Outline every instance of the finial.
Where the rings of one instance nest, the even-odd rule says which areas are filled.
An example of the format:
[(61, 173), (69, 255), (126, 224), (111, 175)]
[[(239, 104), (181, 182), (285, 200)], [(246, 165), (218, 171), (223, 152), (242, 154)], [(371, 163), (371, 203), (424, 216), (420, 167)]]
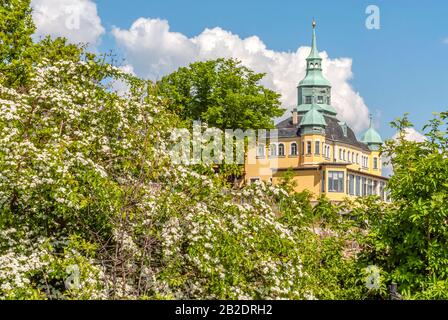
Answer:
[(369, 116), (369, 120), (370, 120), (369, 124), (369, 128), (373, 127), (372, 126), (373, 114), (370, 113)]
[(312, 26), (314, 30), (316, 26), (316, 22), (314, 18), (313, 17)]

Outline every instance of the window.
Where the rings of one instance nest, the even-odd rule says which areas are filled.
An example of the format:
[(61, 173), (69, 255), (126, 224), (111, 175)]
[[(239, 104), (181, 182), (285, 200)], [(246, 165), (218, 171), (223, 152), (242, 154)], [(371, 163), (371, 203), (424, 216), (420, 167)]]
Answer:
[(339, 159), (342, 160), (342, 149), (339, 149)]
[(291, 146), (291, 153), (289, 153), (293, 156), (296, 156), (297, 154), (297, 145), (296, 143), (292, 143)]
[(385, 187), (385, 183), (381, 181), (380, 184), (380, 194), (381, 200), (385, 201), (386, 199)]
[(346, 158), (346, 150), (343, 150), (343, 159), (345, 162)]
[(251, 184), (254, 184), (259, 182), (261, 180), (258, 178), (251, 178), (250, 181)]
[(356, 162), (359, 166), (359, 153), (357, 153), (356, 156)]
[(362, 162), (362, 167), (366, 168), (367, 166), (367, 161), (366, 156), (362, 156), (361, 158)]
[(341, 193), (344, 192), (344, 172), (336, 171), (329, 171), (328, 176), (328, 191), (331, 192), (337, 192)]
[(323, 104), (324, 102), (323, 96), (319, 96), (317, 97), (317, 101), (319, 104)]
[(257, 157), (264, 157), (265, 155), (265, 146), (264, 144), (260, 144), (259, 146), (258, 144), (257, 153)]
[(377, 170), (378, 168), (378, 158), (375, 157), (373, 160), (373, 166), (374, 170)]
[(311, 155), (312, 151), (312, 145), (311, 141), (308, 141), (307, 144), (307, 155)]
[(275, 144), (271, 144), (270, 147), (270, 156), (273, 157), (277, 156), (277, 146)]
[(279, 144), (278, 149), (278, 155), (280, 156), (284, 156), (285, 154), (285, 148), (284, 144)]
[(379, 185), (378, 181), (374, 180), (373, 183), (373, 193), (374, 195), (378, 195), (379, 194), (378, 191), (378, 185)]
[(361, 195), (364, 196), (368, 195), (367, 194), (367, 180), (364, 176), (362, 179), (362, 191)]
[(301, 150), (303, 156), (305, 152), (305, 145), (303, 141), (302, 143), (302, 149)]
[(355, 176), (351, 174), (349, 176), (349, 180), (348, 185), (349, 183), (348, 191), (350, 195), (355, 195)]
[(367, 182), (367, 195), (369, 195), (369, 196), (373, 194), (373, 181), (370, 179), (368, 179)]
[(315, 155), (320, 155), (320, 141), (315, 141)]
[(361, 194), (361, 178), (360, 176), (356, 176), (356, 196), (360, 196)]
[(350, 162), (350, 153), (351, 155), (350, 151), (348, 151), (347, 160), (347, 162)]
[(312, 96), (306, 96), (305, 99), (305, 104), (311, 104), (312, 102)]

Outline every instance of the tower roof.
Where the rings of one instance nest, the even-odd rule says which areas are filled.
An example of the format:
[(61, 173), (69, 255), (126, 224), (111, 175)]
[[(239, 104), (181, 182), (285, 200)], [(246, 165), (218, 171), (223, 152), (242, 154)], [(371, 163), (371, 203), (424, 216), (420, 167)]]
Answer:
[(327, 87), (331, 87), (330, 83), (323, 75), (321, 66), (322, 58), (320, 58), (318, 49), (317, 48), (316, 31), (315, 33), (316, 23), (313, 19), (313, 25), (312, 23), (313, 28), (311, 49), (310, 53), (307, 59), (307, 72), (305, 77), (299, 84), (299, 86), (315, 86), (320, 87), (322, 86)]
[(305, 78), (301, 81), (299, 82), (299, 86), (322, 86), (327, 87), (331, 86), (331, 84), (323, 75), (321, 71), (316, 69), (314, 70), (310, 69), (312, 70), (307, 70), (307, 74)]
[(316, 24), (315, 20), (313, 18), (313, 22), (312, 24), (313, 28), (312, 41), (311, 51), (307, 59), (320, 59), (321, 61), (317, 47), (316, 34), (315, 32)]
[[(332, 116), (335, 116), (337, 113), (336, 109), (332, 106), (327, 104), (315, 104), (317, 107), (319, 111)], [(300, 114), (304, 114), (310, 110), (312, 106), (313, 105), (307, 104), (303, 104), (297, 107), (297, 112)]]
[(372, 116), (370, 116), (370, 123), (369, 128), (364, 134), (361, 141), (369, 145), (370, 144), (381, 144), (383, 143), (382, 139), (380, 135), (372, 126)]
[(322, 113), (318, 111), (320, 108), (317, 104), (312, 104), (309, 111), (304, 115), (300, 123), (300, 126), (320, 126), (324, 127), (326, 126), (326, 122)]

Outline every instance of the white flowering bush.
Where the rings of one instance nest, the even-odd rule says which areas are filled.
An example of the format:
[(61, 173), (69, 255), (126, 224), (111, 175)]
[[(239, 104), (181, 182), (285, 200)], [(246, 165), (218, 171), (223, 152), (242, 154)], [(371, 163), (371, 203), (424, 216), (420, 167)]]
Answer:
[[(252, 186), (237, 192), (226, 188), (219, 176), (214, 174), (201, 175), (191, 168), (172, 164), (169, 158), (168, 143), (171, 130), (177, 123), (177, 118), (166, 112), (161, 101), (150, 93), (150, 84), (122, 74), (115, 67), (87, 58), (78, 62), (44, 60), (32, 69), (29, 88), (19, 89), (0, 85), (0, 227), (5, 234), (22, 225), (23, 240), (13, 240), (19, 236), (6, 238), (1, 256), (1, 298), (101, 299), (106, 298), (227, 298), (262, 299), (310, 297), (312, 293), (306, 289), (299, 251), (299, 244), (289, 229), (279, 221), (282, 201), (290, 196), (281, 189), (264, 185)], [(117, 80), (126, 82), (129, 92), (120, 95), (111, 89), (110, 83)], [(69, 285), (73, 270), (78, 270), (78, 279), (72, 279), (81, 286)], [(300, 217), (300, 207), (293, 211)]]
[[(249, 299), (303, 298), (307, 293), (304, 286), (303, 273), (299, 250), (300, 245), (293, 236), (290, 230), (280, 223), (274, 208), (288, 195), (278, 188), (262, 184), (248, 187), (238, 192), (230, 191), (223, 195), (208, 179), (180, 167), (173, 175), (180, 175), (173, 180), (175, 192), (167, 192), (161, 196), (158, 211), (165, 216), (166, 221), (159, 230), (162, 241), (163, 270), (160, 277), (168, 284), (168, 293), (176, 298)], [(300, 207), (295, 211), (300, 215)]]
[[(33, 69), (29, 88), (17, 89), (0, 85), (0, 229), (4, 230), (23, 225), (33, 232), (25, 238), (29, 243), (40, 244), (69, 238), (75, 234), (81, 234), (85, 241), (102, 245), (113, 238), (116, 217), (146, 210), (145, 193), (148, 189), (144, 184), (150, 181), (157, 172), (157, 163), (163, 162), (163, 155), (155, 156), (158, 150), (165, 150), (160, 128), (166, 127), (170, 117), (154, 117), (159, 111), (156, 106), (157, 102), (144, 101), (143, 92), (137, 92), (130, 82), (130, 94), (121, 96), (110, 90), (106, 80), (126, 78), (113, 67), (88, 59), (79, 62), (63, 61), (50, 62), (45, 60)], [(13, 246), (5, 248), (9, 261), (15, 261), (14, 254), (20, 255), (24, 259), (29, 256), (42, 262), (41, 245), (37, 247), (28, 247), (25, 253)], [(10, 282), (5, 282), (2, 287), (9, 292), (7, 296), (14, 296), (9, 289), (20, 289), (22, 284), (15, 286)], [(52, 290), (65, 291), (62, 277)], [(27, 266), (24, 270), (43, 269), (38, 266)], [(43, 293), (35, 282), (36, 292)], [(160, 148), (153, 148), (157, 142)]]
[[(0, 258), (0, 299), (44, 299), (48, 298), (57, 299), (99, 299), (104, 297), (102, 271), (86, 253), (90, 250), (81, 239), (74, 238), (63, 240), (54, 240), (35, 235), (25, 227), (22, 231), (13, 228), (6, 230), (0, 230), (1, 251)], [(67, 282), (72, 276), (73, 282)], [(84, 250), (84, 255), (77, 250)]]

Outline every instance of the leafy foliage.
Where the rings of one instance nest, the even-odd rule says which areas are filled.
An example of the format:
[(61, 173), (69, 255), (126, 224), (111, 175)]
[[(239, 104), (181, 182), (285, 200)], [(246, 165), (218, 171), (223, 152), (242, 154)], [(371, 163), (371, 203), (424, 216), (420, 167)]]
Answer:
[(428, 129), (425, 142), (414, 142), (405, 140), (406, 127), (412, 126), (406, 116), (393, 122), (393, 126), (398, 129), (399, 137), (397, 141), (389, 140), (383, 150), (384, 154), (390, 157), (394, 170), (394, 175), (390, 180), (388, 185), (393, 202), (391, 206), (381, 207), (369, 205), (365, 210), (369, 227), (369, 232), (366, 242), (368, 249), (365, 254), (370, 261), (381, 266), (386, 273), (389, 280), (398, 283), (406, 297), (447, 298), (447, 294), (441, 290), (448, 279), (448, 235), (447, 231), (448, 205), (448, 186), (447, 181), (448, 171), (446, 119), (448, 118), (446, 112), (435, 117), (425, 128)]
[(189, 67), (182, 67), (177, 71), (165, 77), (158, 83), (160, 95), (168, 99), (169, 108), (185, 120), (201, 120), (210, 126), (225, 129), (264, 129), (273, 127), (272, 118), (281, 116), (284, 111), (280, 106), (279, 95), (273, 91), (266, 88), (259, 84), (265, 74), (258, 74), (245, 67), (238, 61), (231, 59), (218, 59), (209, 61), (192, 63)]

